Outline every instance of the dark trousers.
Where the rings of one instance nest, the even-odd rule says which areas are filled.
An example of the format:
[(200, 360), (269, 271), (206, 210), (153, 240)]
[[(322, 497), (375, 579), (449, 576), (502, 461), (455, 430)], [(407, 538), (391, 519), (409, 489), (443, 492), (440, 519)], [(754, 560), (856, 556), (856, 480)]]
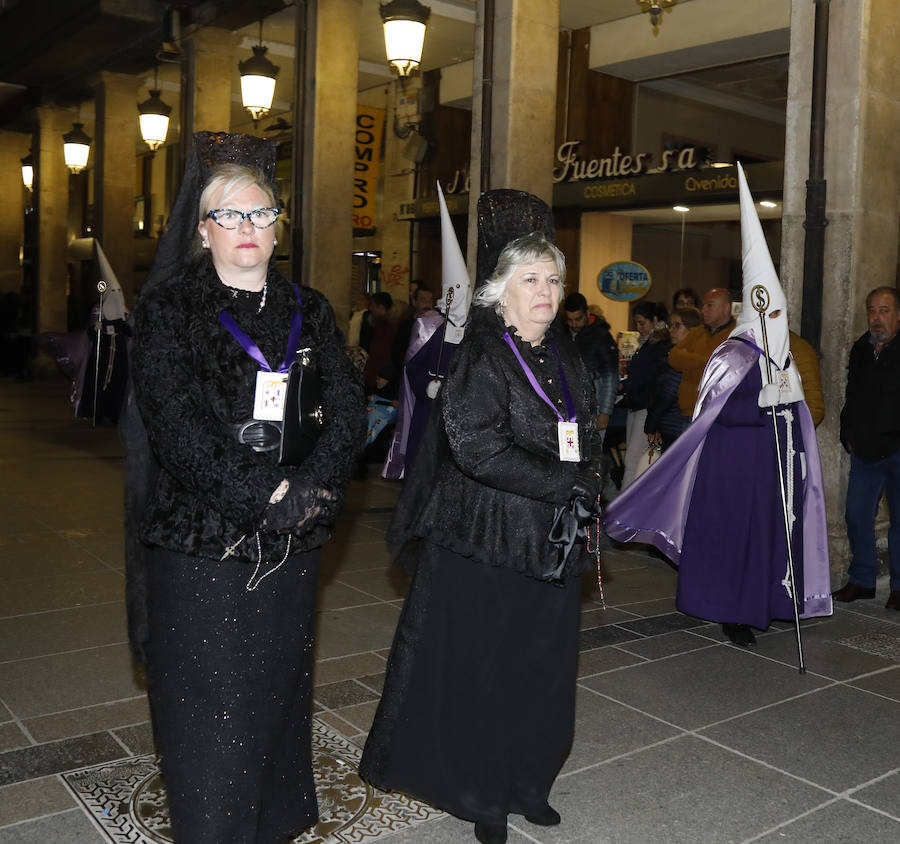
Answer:
[(278, 844), (318, 820), (311, 760), (311, 706), (314, 616), (319, 550), (294, 555), (250, 592), (247, 587), (253, 566), (231, 561), (221, 563), (157, 549), (151, 560), (149, 678), (156, 734), (176, 844)]
[(888, 541), (890, 564), (890, 590), (900, 590), (900, 451), (888, 457), (873, 463), (867, 463), (852, 455), (845, 510), (845, 517), (852, 557), (848, 573), (850, 582), (865, 588), (875, 588), (878, 564), (876, 553), (875, 519), (882, 494), (886, 494), (890, 518)]

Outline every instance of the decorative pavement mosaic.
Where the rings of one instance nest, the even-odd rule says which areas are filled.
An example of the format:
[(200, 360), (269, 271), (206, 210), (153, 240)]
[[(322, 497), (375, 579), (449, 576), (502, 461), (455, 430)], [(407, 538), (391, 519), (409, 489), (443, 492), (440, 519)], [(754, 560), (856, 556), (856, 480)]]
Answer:
[[(313, 718), (313, 758), (316, 775), (320, 820), (317, 826), (294, 839), (294, 844), (317, 844), (321, 842), (352, 844), (371, 841), (383, 836), (443, 816), (439, 810), (400, 794), (381, 792), (362, 781), (356, 773), (361, 752), (358, 747), (318, 719)], [(93, 820), (111, 841), (119, 844), (172, 844), (164, 786), (153, 755), (135, 757), (66, 773), (63, 779)]]
[(874, 632), (869, 632), (852, 635), (839, 640), (838, 643), (859, 650), (894, 661), (900, 662), (900, 638), (889, 634)]

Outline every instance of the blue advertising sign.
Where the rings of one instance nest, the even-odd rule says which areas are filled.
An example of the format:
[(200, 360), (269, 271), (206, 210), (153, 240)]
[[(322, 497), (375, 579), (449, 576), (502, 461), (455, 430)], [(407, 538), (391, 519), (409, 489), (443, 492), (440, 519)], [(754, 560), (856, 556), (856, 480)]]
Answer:
[(651, 277), (647, 269), (638, 263), (629, 261), (619, 261), (610, 264), (603, 268), (598, 275), (597, 280), (598, 287), (605, 296), (616, 301), (631, 301), (643, 297), (649, 290), (651, 286)]

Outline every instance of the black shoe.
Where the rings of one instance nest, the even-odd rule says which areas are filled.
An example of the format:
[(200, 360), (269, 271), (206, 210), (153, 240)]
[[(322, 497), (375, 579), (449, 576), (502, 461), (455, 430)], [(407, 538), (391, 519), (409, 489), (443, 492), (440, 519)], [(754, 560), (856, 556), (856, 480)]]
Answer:
[(892, 590), (888, 599), (885, 605), (886, 609), (900, 610), (900, 590)]
[(742, 624), (728, 623), (723, 623), (722, 628), (725, 635), (729, 638), (731, 642), (741, 647), (746, 647), (756, 644), (756, 638), (750, 626)]
[(508, 833), (506, 824), (500, 825), (490, 824), (479, 821), (475, 823), (474, 830), (476, 839), (483, 844), (503, 844), (507, 841)]
[(853, 583), (848, 582), (846, 585), (832, 593), (833, 599), (840, 602), (851, 602), (858, 599), (870, 599), (875, 597), (876, 591), (874, 587), (863, 587)]
[(553, 826), (561, 824), (561, 817), (559, 813), (548, 804), (546, 804), (535, 812), (523, 815), (529, 823), (540, 826)]

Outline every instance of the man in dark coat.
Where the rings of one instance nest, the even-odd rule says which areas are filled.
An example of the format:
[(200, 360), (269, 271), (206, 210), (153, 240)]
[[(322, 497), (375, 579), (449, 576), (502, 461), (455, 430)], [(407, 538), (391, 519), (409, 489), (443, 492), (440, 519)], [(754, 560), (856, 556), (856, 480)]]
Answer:
[(565, 320), (575, 344), (579, 351), (593, 381), (597, 403), (597, 427), (603, 437), (613, 409), (618, 383), (618, 348), (610, 332), (608, 323), (601, 318), (591, 316), (588, 312), (588, 305), (584, 295), (576, 292), (567, 296), (564, 302)]
[(850, 352), (845, 402), (841, 415), (841, 441), (851, 457), (845, 516), (852, 557), (848, 572), (848, 583), (832, 594), (835, 601), (848, 602), (861, 598), (874, 598), (878, 563), (875, 545), (874, 521), (881, 495), (886, 492), (890, 518), (888, 537), (890, 564), (890, 595), (885, 606), (889, 609), (900, 610), (900, 341), (896, 338), (900, 323), (900, 293), (895, 287), (879, 287), (867, 294), (866, 305), (869, 330), (856, 341)]
[(373, 393), (377, 387), (376, 379), (383, 366), (392, 360), (392, 351), (399, 324), (392, 314), (393, 300), (390, 294), (385, 291), (380, 291), (373, 294), (370, 308), (373, 318), (373, 325), (371, 341), (368, 350), (368, 356), (364, 370), (363, 377), (367, 394)]

